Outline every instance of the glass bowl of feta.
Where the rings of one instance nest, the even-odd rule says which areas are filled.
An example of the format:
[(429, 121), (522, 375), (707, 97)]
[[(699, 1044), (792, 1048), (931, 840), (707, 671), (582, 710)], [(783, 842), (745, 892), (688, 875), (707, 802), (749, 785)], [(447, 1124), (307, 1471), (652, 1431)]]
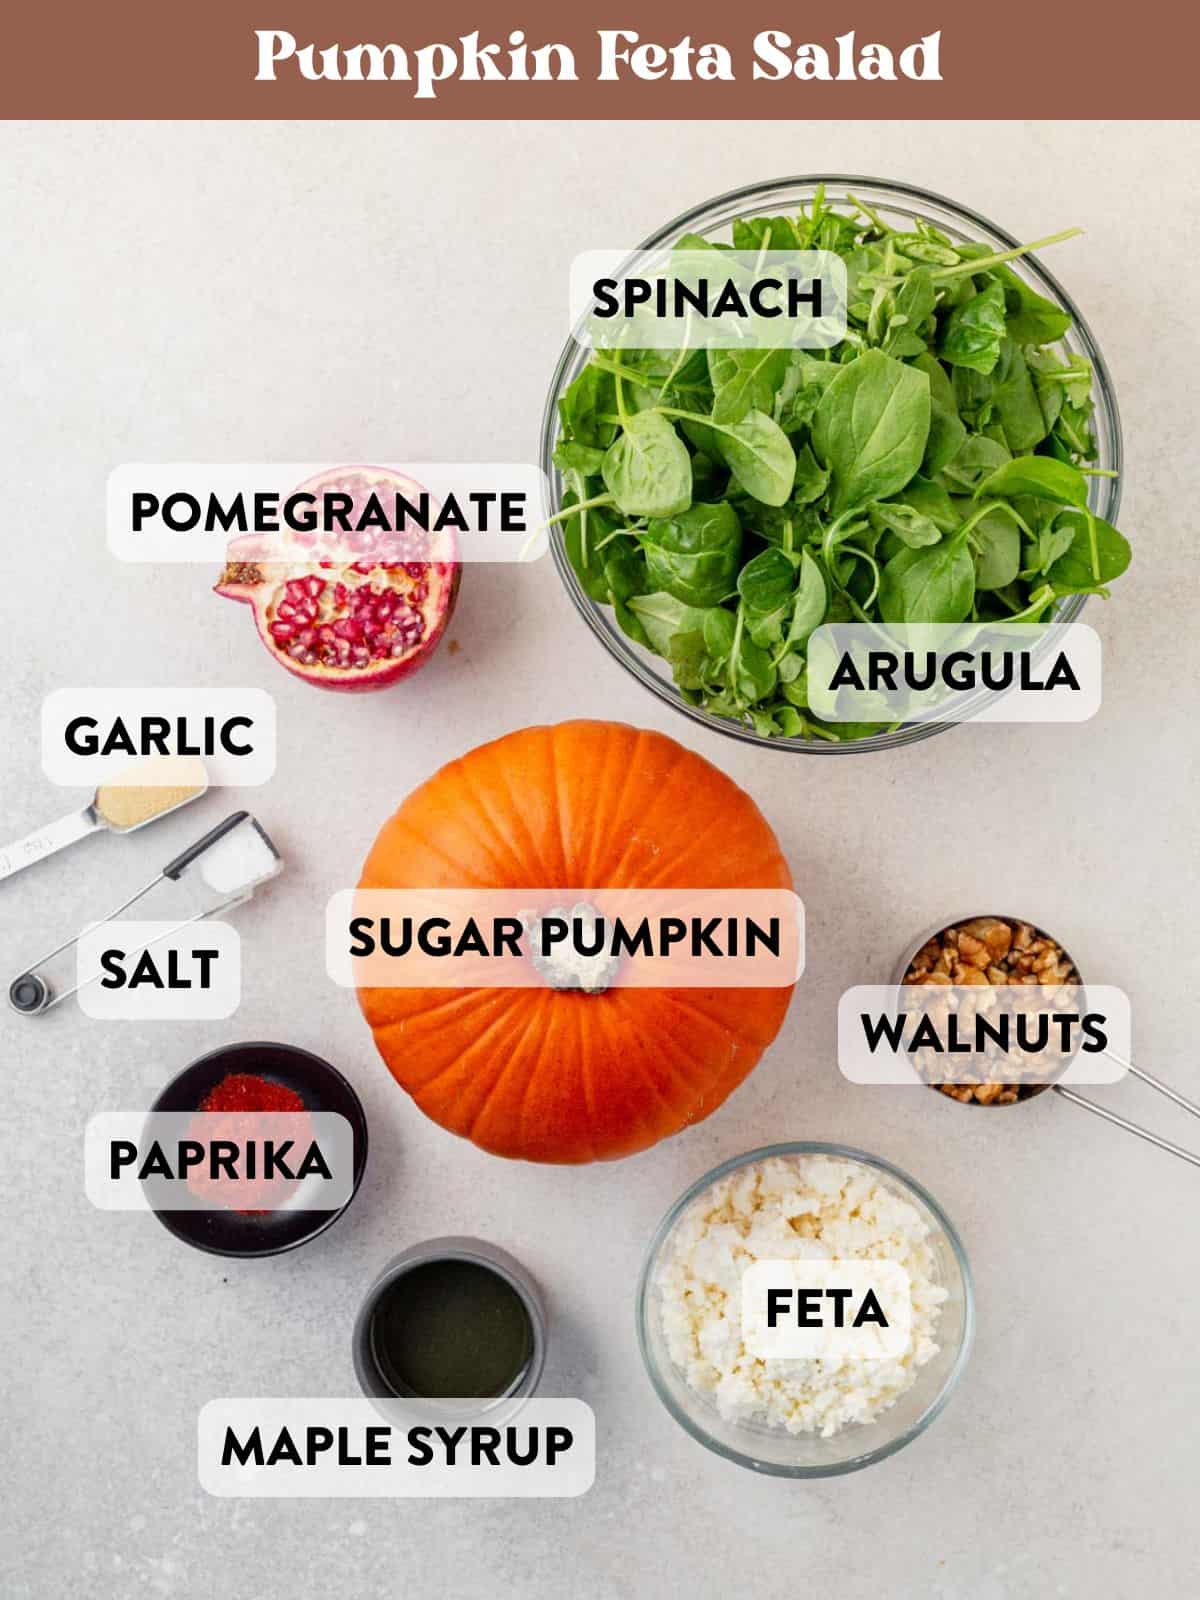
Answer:
[[(636, 1311), (639, 1343), (650, 1381), (667, 1410), (687, 1432), (717, 1454), (755, 1471), (782, 1477), (817, 1478), (852, 1472), (890, 1456), (920, 1435), (944, 1409), (965, 1367), (974, 1333), (974, 1303), (969, 1264), (956, 1230), (934, 1198), (907, 1174), (879, 1157), (834, 1143), (798, 1142), (772, 1145), (729, 1160), (692, 1184), (666, 1215), (651, 1241), (639, 1284)], [(763, 1326), (743, 1327), (743, 1279), (748, 1269), (768, 1261), (767, 1274), (791, 1274), (797, 1291), (778, 1300), (780, 1329), (804, 1315), (808, 1329), (824, 1318), (824, 1332), (801, 1336), (826, 1354), (774, 1356), (763, 1352)], [(867, 1345), (846, 1331), (871, 1300), (801, 1285), (859, 1282), (884, 1272), (904, 1286), (906, 1328), (895, 1315), (889, 1341)], [(878, 1301), (868, 1321), (882, 1317)], [(847, 1328), (829, 1331), (839, 1317)]]

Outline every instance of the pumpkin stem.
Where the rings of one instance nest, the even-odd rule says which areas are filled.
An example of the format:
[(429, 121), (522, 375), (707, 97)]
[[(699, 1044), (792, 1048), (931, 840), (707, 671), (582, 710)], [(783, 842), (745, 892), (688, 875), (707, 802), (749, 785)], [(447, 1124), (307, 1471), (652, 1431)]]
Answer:
[(575, 990), (590, 994), (602, 993), (610, 987), (620, 966), (621, 957), (610, 952), (608, 924), (595, 906), (584, 901), (569, 908), (553, 907), (539, 914), (528, 913), (523, 919), (528, 934), (529, 960), (547, 985), (557, 990)]

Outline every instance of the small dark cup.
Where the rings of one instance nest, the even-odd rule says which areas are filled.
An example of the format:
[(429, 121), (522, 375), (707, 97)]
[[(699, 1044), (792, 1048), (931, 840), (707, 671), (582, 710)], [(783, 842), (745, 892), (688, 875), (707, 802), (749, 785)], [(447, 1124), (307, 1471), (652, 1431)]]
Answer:
[(308, 1242), (329, 1228), (355, 1199), (365, 1169), (368, 1145), (367, 1124), (362, 1104), (346, 1078), (325, 1060), (300, 1048), (272, 1042), (249, 1042), (224, 1046), (201, 1057), (178, 1074), (157, 1097), (150, 1112), (195, 1112), (209, 1092), (229, 1074), (254, 1074), (276, 1081), (299, 1095), (308, 1111), (340, 1113), (350, 1124), (354, 1137), (353, 1190), (344, 1204), (333, 1210), (282, 1210), (247, 1214), (226, 1208), (207, 1210), (155, 1210), (155, 1215), (169, 1232), (196, 1248), (222, 1256), (261, 1257), (280, 1254)]
[[(363, 1391), (390, 1420), (446, 1416), (493, 1415), (499, 1409), (509, 1416), (534, 1394), (542, 1377), (546, 1353), (546, 1317), (538, 1287), (528, 1272), (510, 1254), (484, 1241), (468, 1237), (454, 1236), (432, 1239), (410, 1247), (393, 1258), (370, 1287), (357, 1316), (352, 1335), (352, 1352), (356, 1375)], [(506, 1391), (496, 1396), (458, 1403), (399, 1395), (381, 1371), (372, 1346), (372, 1321), (379, 1302), (391, 1285), (418, 1266), (445, 1260), (469, 1261), (490, 1269), (516, 1292), (528, 1314), (532, 1339), (532, 1351), (528, 1363)]]

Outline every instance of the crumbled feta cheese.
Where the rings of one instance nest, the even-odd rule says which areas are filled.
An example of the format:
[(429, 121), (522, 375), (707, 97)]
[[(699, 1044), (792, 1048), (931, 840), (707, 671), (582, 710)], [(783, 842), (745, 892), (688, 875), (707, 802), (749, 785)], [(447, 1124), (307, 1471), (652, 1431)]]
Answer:
[[(906, 1392), (938, 1349), (933, 1336), (947, 1290), (939, 1285), (928, 1226), (914, 1205), (871, 1168), (848, 1159), (818, 1154), (771, 1158), (738, 1170), (714, 1184), (687, 1207), (666, 1243), (657, 1276), (662, 1328), (671, 1358), (693, 1388), (710, 1397), (726, 1420), (767, 1423), (792, 1433), (817, 1432), (828, 1438), (851, 1422), (869, 1422)], [(812, 1259), (886, 1258), (899, 1262), (908, 1273), (912, 1294), (911, 1342), (902, 1356), (886, 1359), (843, 1358), (761, 1360), (746, 1350), (741, 1329), (741, 1278), (755, 1260)]]

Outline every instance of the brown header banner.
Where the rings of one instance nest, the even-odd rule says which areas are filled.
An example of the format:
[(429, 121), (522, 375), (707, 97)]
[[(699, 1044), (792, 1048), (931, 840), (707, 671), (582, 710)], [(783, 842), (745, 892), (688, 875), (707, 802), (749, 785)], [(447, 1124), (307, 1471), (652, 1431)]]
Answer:
[(691, 0), (569, 8), (547, 0), (413, 6), (394, 0), (214, 0), (199, 8), (162, 0), (93, 0), (67, 8), (24, 4), (9, 13), (0, 57), (0, 115), (6, 118), (319, 119), (1025, 119), (1187, 118), (1194, 115), (1199, 7), (1144, 0), (1131, 11), (1019, 0), (989, 7), (932, 0), (841, 0), (804, 8), (788, 0), (745, 0), (731, 7), (699, 7)]

